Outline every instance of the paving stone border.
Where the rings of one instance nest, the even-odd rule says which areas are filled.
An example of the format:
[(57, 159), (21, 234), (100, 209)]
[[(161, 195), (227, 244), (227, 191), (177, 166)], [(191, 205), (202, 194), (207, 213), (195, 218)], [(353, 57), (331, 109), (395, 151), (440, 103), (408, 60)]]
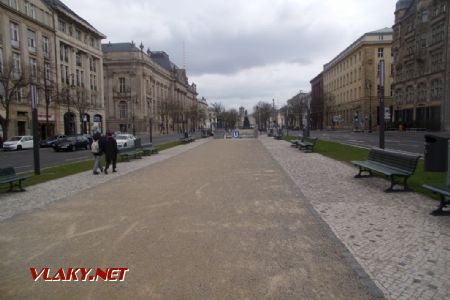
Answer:
[(161, 151), (159, 154), (145, 157), (127, 162), (119, 163), (117, 167), (118, 173), (109, 172), (109, 175), (93, 175), (92, 170), (79, 173), (43, 183), (27, 187), (26, 192), (10, 193), (0, 193), (0, 222), (15, 216), (15, 215), (29, 212), (35, 209), (42, 208), (51, 203), (57, 201), (64, 199), (81, 191), (91, 188), (108, 181), (125, 175), (136, 170), (140, 169), (165, 160), (190, 150), (203, 144), (211, 139), (200, 139), (192, 143), (175, 147)]
[(438, 203), (417, 193), (384, 193), (384, 189), (390, 184), (381, 178), (354, 179), (357, 169), (348, 164), (328, 158), (316, 153), (303, 153), (291, 147), (290, 143), (261, 136), (259, 140), (287, 173), (319, 216), (326, 222), (336, 236), (350, 252), (359, 264), (381, 290), (388, 299), (450, 299), (450, 275), (448, 271), (450, 264), (450, 217), (434, 217), (429, 214)]

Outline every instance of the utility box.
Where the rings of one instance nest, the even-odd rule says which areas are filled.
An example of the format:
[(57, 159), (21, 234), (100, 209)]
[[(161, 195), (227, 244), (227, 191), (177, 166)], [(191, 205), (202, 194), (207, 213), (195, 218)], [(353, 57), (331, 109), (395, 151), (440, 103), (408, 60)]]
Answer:
[(448, 142), (449, 138), (433, 135), (425, 135), (425, 150), (424, 165), (425, 171), (438, 172), (443, 172), (447, 171), (448, 165)]

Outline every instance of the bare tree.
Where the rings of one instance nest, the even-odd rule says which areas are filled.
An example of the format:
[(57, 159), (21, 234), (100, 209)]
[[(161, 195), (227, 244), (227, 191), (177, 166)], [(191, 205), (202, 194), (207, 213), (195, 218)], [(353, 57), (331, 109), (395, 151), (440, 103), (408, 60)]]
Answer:
[[(88, 111), (91, 106), (91, 103), (89, 103), (88, 90), (88, 89), (82, 86), (80, 86), (75, 88), (75, 92), (74, 96), (72, 100), (73, 105), (76, 109), (77, 110), (80, 117), (81, 118), (85, 115)], [(86, 132), (86, 128), (82, 128), (82, 132)], [(134, 110), (133, 113), (133, 118), (134, 116)]]
[(253, 111), (253, 117), (255, 118), (256, 122), (261, 129), (265, 130), (268, 123), (272, 114), (272, 110), (273, 108), (271, 104), (266, 102), (260, 101), (254, 106)]
[(0, 65), (0, 104), (6, 112), (4, 117), (0, 115), (0, 124), (2, 127), (5, 141), (8, 137), (8, 130), (10, 123), (10, 115), (11, 105), (13, 101), (20, 97), (22, 93), (22, 89), (26, 88), (30, 85), (32, 77), (30, 75), (29, 68), (23, 64), (21, 65), (20, 61), (6, 60), (3, 66)]

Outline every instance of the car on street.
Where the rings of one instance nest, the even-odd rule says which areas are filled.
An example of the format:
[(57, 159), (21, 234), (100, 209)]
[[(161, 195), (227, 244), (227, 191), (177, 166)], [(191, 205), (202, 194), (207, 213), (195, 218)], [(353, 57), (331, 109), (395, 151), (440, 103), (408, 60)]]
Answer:
[(33, 148), (33, 137), (31, 136), (14, 136), (3, 143), (3, 149), (6, 150), (16, 150), (29, 149)]
[(68, 136), (57, 141), (53, 146), (53, 148), (55, 152), (62, 151), (74, 151), (78, 149), (83, 149), (87, 150), (89, 147), (89, 140), (85, 137), (82, 135), (78, 135), (76, 136)]
[(133, 148), (135, 144), (136, 137), (134, 135), (130, 134), (117, 134), (115, 138), (119, 149), (128, 148)]
[(66, 137), (65, 135), (56, 135), (40, 141), (40, 147), (44, 148), (45, 147), (53, 147), (54, 143), (55, 143), (59, 140)]

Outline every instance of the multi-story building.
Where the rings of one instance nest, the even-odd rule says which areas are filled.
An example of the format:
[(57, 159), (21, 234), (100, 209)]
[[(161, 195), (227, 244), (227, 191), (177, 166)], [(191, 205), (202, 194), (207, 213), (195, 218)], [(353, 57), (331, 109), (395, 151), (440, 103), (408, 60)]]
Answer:
[(106, 113), (108, 130), (138, 133), (147, 132), (151, 123), (153, 132), (165, 133), (191, 131), (199, 127), (197, 94), (195, 84), (189, 84), (185, 70), (177, 67), (165, 52), (153, 52), (148, 49), (146, 53), (141, 42), (140, 49), (133, 43), (111, 43), (102, 45), (104, 58)]
[(55, 59), (54, 27), (52, 10), (43, 1), (5, 0), (0, 0), (0, 127), (0, 135), (6, 136), (31, 134), (31, 112), (30, 87), (31, 83), (37, 86), (38, 114), (38, 119), (41, 135), (55, 132), (57, 107), (50, 97), (49, 85), (55, 81), (55, 72), (51, 72)]
[(391, 87), (393, 76), (393, 65), (391, 51), (393, 30), (389, 28), (379, 30), (366, 33), (353, 43), (346, 49), (324, 66), (323, 74), (324, 106), (324, 122), (327, 127), (341, 127), (361, 129), (368, 129), (369, 120), (373, 120), (373, 125), (378, 124), (378, 97), (380, 66), (380, 61), (384, 61), (385, 71), (384, 94), (385, 106), (390, 112), (385, 114), (388, 124), (391, 120), (393, 105)]
[[(4, 104), (0, 106), (0, 117), (1, 131), (5, 131), (3, 127), (8, 127), (8, 136), (31, 134), (31, 85), (37, 86), (38, 119), (40, 136), (44, 137), (58, 133), (70, 134), (91, 132), (95, 127), (102, 129), (104, 116), (104, 106), (101, 40), (106, 37), (58, 0), (0, 0), (0, 66), (2, 70), (0, 94), (2, 104), (8, 103), (7, 109)], [(14, 91), (12, 98), (8, 95), (14, 85), (21, 86)], [(9, 126), (5, 126), (5, 119), (8, 114)], [(7, 75), (9, 69), (14, 71)]]
[(395, 67), (394, 77), (395, 121), (404, 123), (407, 127), (425, 128), (431, 130), (450, 129), (450, 103), (449, 99), (450, 93), (448, 74), (450, 70), (448, 63), (449, 40), (448, 35), (450, 23), (449, 22), (448, 1), (444, 0), (401, 0), (396, 3), (393, 47)]
[(94, 131), (104, 131), (105, 114), (104, 107), (103, 74), (103, 63), (101, 47), (101, 40), (107, 37), (98, 31), (91, 25), (58, 0), (43, 0), (53, 9), (54, 15), (55, 32), (56, 74), (56, 83), (57, 89), (56, 100), (59, 105), (59, 110), (56, 116), (57, 130), (66, 134), (87, 133)]
[(324, 105), (324, 101), (323, 78), (323, 74), (321, 73), (310, 81), (311, 85), (311, 109), (310, 114), (311, 124), (311, 129), (315, 130), (318, 129), (323, 130)]

